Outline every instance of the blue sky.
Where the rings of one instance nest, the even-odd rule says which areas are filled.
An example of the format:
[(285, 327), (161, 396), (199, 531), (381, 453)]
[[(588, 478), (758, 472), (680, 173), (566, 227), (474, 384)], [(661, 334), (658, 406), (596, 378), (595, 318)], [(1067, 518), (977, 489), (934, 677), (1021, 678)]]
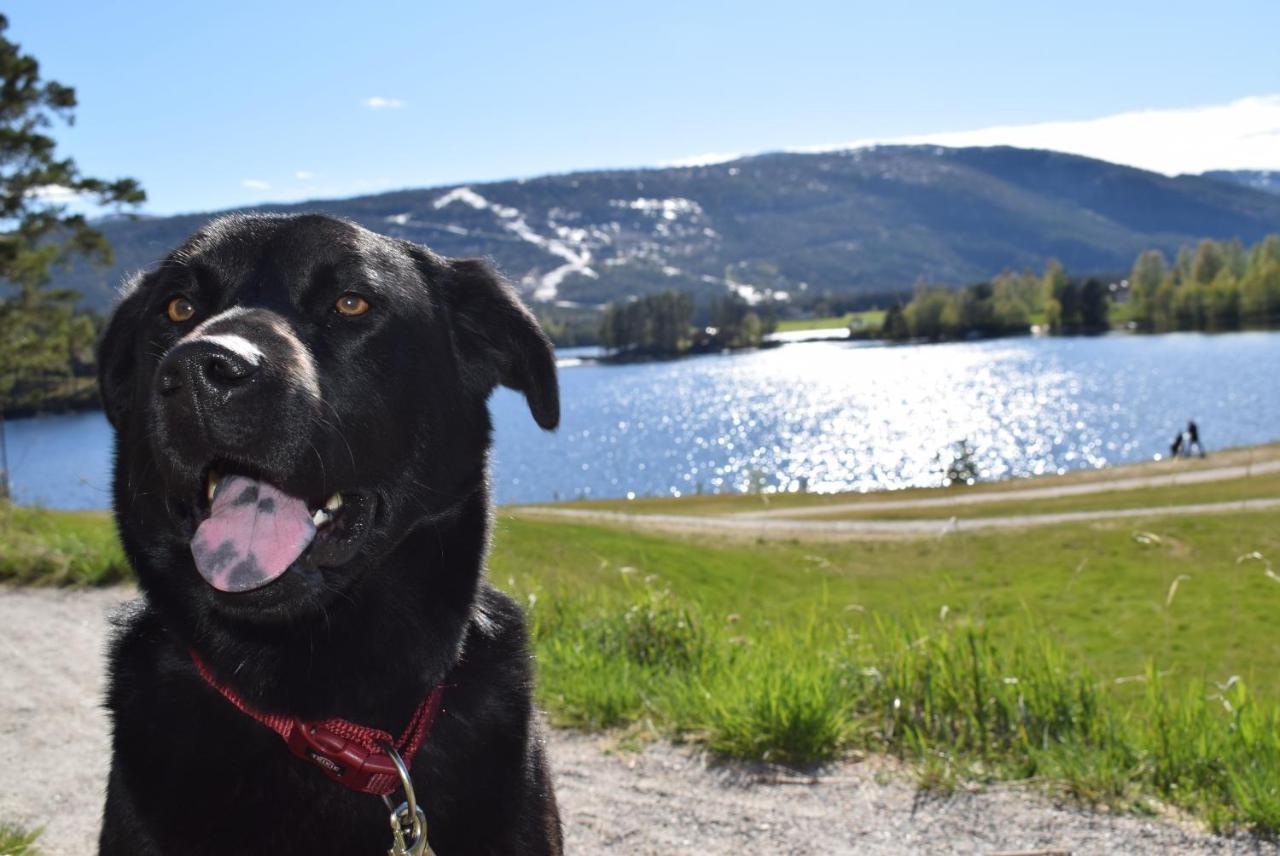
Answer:
[(1280, 168), (1280, 62), (1275, 58), (1280, 2), (879, 3), (839, 2), (733, 3), (369, 2), (344, 6), (292, 0), (212, 3), (13, 0), (5, 5), (12, 37), (41, 61), (44, 75), (76, 87), (81, 101), (76, 126), (58, 137), (89, 175), (139, 177), (150, 195), (146, 211), (166, 213), (618, 166), (654, 165), (735, 153), (893, 140), (1051, 145), (1172, 172), (1216, 166)]

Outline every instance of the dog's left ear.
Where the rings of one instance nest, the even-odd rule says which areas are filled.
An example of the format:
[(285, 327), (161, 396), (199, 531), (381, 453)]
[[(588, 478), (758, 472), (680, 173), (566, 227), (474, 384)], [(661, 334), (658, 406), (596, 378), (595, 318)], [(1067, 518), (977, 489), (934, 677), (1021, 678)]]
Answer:
[(120, 428), (122, 422), (137, 405), (135, 400), (138, 393), (134, 380), (137, 345), (134, 334), (141, 319), (143, 304), (143, 290), (141, 286), (152, 274), (143, 275), (139, 274), (126, 281), (97, 345), (96, 357), (100, 395), (108, 421), (115, 428)]
[(523, 393), (536, 423), (545, 430), (557, 428), (560, 416), (558, 384), (553, 346), (530, 311), (526, 308), (513, 288), (505, 282), (483, 261), (475, 259), (448, 260), (446, 281), (442, 284), (446, 303), (455, 322), (458, 346), (465, 364), (464, 370), (487, 391), (500, 384)]

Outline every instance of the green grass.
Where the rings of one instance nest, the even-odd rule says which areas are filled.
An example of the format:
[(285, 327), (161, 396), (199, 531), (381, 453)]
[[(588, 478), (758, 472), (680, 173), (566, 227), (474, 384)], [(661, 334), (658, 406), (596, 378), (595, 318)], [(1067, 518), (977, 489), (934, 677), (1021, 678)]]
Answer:
[(34, 846), (40, 832), (29, 832), (8, 824), (0, 824), (0, 856), (40, 856), (40, 851)]
[[(818, 543), (662, 537), (623, 530), (499, 517), (492, 576), (531, 605), (542, 702), (559, 725), (629, 729), (699, 743), (727, 755), (795, 763), (833, 758), (853, 749), (890, 752), (911, 762), (930, 786), (947, 787), (962, 781), (1034, 780), (1086, 801), (1146, 811), (1166, 802), (1197, 814), (1216, 829), (1247, 828), (1268, 836), (1280, 834), (1280, 643), (1272, 629), (1280, 598), (1280, 577), (1267, 575), (1266, 557), (1280, 557), (1280, 514), (1256, 513), (1165, 517), (914, 540)], [(1102, 505), (1124, 494), (1102, 494), (1092, 500)]]
[[(616, 595), (639, 579), (654, 576), (680, 600), (724, 621), (735, 615), (744, 626), (797, 625), (813, 620), (840, 625), (865, 617), (906, 622), (931, 621), (941, 614), (988, 628), (995, 634), (1013, 632), (1030, 618), (1056, 639), (1067, 655), (1107, 681), (1141, 673), (1150, 659), (1178, 680), (1222, 681), (1239, 674), (1263, 697), (1280, 700), (1280, 639), (1273, 631), (1275, 611), (1280, 607), (1280, 583), (1266, 575), (1263, 561), (1236, 559), (1256, 551), (1273, 560), (1280, 556), (1280, 529), (1275, 511), (1238, 514), (1138, 519), (998, 532), (959, 533), (945, 537), (854, 542), (734, 541), (703, 537), (691, 540), (605, 528), (501, 518), (490, 566), (492, 577), (505, 586)], [(1182, 577), (1172, 604), (1166, 604), (1170, 587)]]
[(879, 329), (883, 322), (886, 313), (882, 310), (867, 310), (862, 312), (850, 313), (840, 316), (828, 316), (816, 318), (800, 319), (787, 319), (779, 321), (777, 327), (777, 332), (787, 332), (838, 328), (847, 327), (853, 322), (855, 318), (860, 320), (863, 329)]
[(1239, 679), (1222, 686), (1168, 680), (1151, 664), (1133, 686), (1100, 680), (1025, 618), (1013, 633), (946, 617), (918, 623), (860, 617), (848, 621), (728, 622), (676, 597), (658, 583), (640, 581), (616, 599), (587, 597), (569, 591), (528, 598), (539, 670), (539, 696), (556, 724), (589, 729), (622, 728), (698, 743), (725, 755), (801, 765), (834, 758), (852, 749), (891, 753), (916, 765), (925, 784), (945, 788), (964, 781), (1035, 780), (1090, 802), (1149, 810), (1154, 799), (1200, 814), (1214, 829), (1248, 828), (1267, 836), (1280, 832), (1280, 719), (1276, 705), (1256, 702)]
[(104, 512), (64, 512), (16, 506), (0, 500), (0, 580), (30, 584), (87, 585), (105, 585), (128, 579), (130, 573), (108, 513)]
[(1112, 303), (1109, 310), (1108, 319), (1113, 328), (1123, 328), (1131, 321), (1135, 320), (1137, 316), (1135, 303), (1131, 301), (1126, 301), (1123, 303)]

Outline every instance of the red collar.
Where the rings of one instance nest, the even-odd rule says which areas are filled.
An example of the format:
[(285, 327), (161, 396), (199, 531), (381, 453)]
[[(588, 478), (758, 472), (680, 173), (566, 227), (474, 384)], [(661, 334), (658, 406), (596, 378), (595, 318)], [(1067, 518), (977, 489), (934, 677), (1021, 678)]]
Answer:
[(308, 722), (296, 718), (256, 711), (232, 690), (215, 679), (195, 652), (191, 651), (191, 658), (203, 679), (245, 714), (279, 734), (293, 754), (314, 764), (333, 780), (360, 792), (384, 796), (392, 794), (401, 783), (395, 764), (384, 747), (389, 744), (394, 746), (408, 769), (427, 735), (440, 708), (444, 686), (437, 684), (417, 708), (408, 726), (397, 741), (387, 732), (337, 718)]

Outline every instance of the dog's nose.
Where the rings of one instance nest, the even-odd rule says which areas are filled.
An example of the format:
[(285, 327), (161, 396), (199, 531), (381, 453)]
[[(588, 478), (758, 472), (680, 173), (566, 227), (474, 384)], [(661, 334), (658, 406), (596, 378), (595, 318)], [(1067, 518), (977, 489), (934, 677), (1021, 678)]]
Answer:
[(224, 397), (251, 382), (260, 367), (260, 357), (254, 350), (229, 348), (209, 337), (180, 343), (165, 356), (158, 369), (157, 382), (159, 391), (164, 394), (172, 394), (185, 387), (198, 397)]

